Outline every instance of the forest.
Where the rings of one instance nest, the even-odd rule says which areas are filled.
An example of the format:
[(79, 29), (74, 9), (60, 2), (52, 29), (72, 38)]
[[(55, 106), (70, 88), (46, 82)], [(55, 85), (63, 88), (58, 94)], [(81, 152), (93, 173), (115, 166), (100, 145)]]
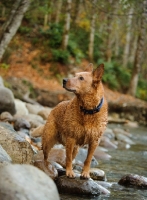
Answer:
[[(16, 51), (16, 49), (20, 48), (19, 43), (16, 44), (15, 38), (19, 36), (20, 40), (24, 42), (29, 41), (34, 49), (39, 49), (41, 53), (36, 59), (39, 63), (60, 63), (62, 67), (60, 69), (53, 64), (54, 69), (48, 69), (53, 71), (54, 76), (59, 73), (60, 70), (67, 74), (74, 67), (81, 64), (85, 60), (93, 63), (95, 67), (101, 63), (105, 63), (105, 73), (103, 77), (103, 82), (111, 89), (135, 96), (140, 99), (147, 100), (147, 50), (146, 52), (147, 40), (146, 34), (147, 28), (147, 0), (105, 0), (101, 1), (95, 0), (32, 0), (6, 0), (0, 0), (0, 68), (8, 69), (11, 65), (10, 60), (11, 53)], [(37, 67), (32, 64), (33, 69)]]

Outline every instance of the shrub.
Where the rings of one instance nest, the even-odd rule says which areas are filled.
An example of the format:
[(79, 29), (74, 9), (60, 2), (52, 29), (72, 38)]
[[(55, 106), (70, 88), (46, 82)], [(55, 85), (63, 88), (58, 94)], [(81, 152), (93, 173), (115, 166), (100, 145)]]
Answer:
[(70, 55), (68, 51), (66, 50), (56, 49), (52, 49), (52, 57), (53, 61), (59, 62), (63, 64), (67, 64), (69, 60), (69, 55)]

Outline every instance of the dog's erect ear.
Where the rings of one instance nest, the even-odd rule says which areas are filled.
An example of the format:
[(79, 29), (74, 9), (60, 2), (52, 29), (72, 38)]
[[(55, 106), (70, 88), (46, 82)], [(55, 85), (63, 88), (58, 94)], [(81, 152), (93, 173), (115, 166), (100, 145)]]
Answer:
[(92, 72), (93, 70), (93, 64), (92, 63), (88, 63), (90, 64), (86, 67), (85, 71), (88, 72)]
[(93, 72), (93, 79), (99, 81), (103, 78), (102, 77), (104, 70), (104, 64), (100, 64)]

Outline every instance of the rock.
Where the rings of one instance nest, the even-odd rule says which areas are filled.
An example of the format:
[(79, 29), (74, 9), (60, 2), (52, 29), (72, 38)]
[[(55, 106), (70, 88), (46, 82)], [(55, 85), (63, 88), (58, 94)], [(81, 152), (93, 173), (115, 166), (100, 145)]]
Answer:
[[(83, 164), (87, 156), (87, 149), (84, 148), (80, 148), (78, 153), (75, 159), (75, 161), (76, 163), (80, 161), (81, 161)], [(93, 155), (91, 163), (91, 167), (97, 167), (98, 166), (98, 162), (97, 161), (94, 157)]]
[(8, 112), (2, 112), (0, 116), (0, 120), (6, 122), (12, 122), (13, 120), (13, 119), (12, 115)]
[(29, 122), (25, 119), (21, 118), (16, 118), (14, 124), (14, 128), (17, 132), (18, 131), (22, 129), (28, 129), (29, 130), (31, 126)]
[(50, 108), (46, 107), (46, 108), (38, 112), (38, 116), (39, 115), (45, 120), (47, 120), (50, 113), (52, 109), (53, 108)]
[(115, 135), (112, 129), (108, 128), (107, 127), (103, 135), (109, 138), (110, 139), (114, 139)]
[(55, 183), (44, 173), (40, 170), (33, 166), (29, 165), (13, 165), (11, 164), (0, 168), (0, 175), (1, 179), (0, 184), (0, 199), (5, 200), (11, 199), (20, 200), (42, 200), (40, 199), (46, 200), (50, 199), (51, 200), (60, 200), (59, 196)]
[[(55, 162), (59, 163), (62, 167), (66, 167), (66, 156), (65, 149), (56, 149), (52, 148), (50, 152), (49, 151), (48, 162)], [(42, 151), (38, 151), (38, 153), (33, 156), (33, 159), (34, 161), (41, 160), (43, 161), (44, 159), (43, 151), (41, 150)]]
[(130, 138), (125, 135), (121, 134), (116, 134), (116, 139), (120, 141), (124, 142), (131, 145), (135, 144)]
[(0, 146), (0, 163), (5, 162), (11, 163), (12, 161), (12, 160), (5, 150), (3, 149), (1, 145)]
[(8, 154), (11, 158), (13, 163), (17, 163), (21, 164), (23, 163), (30, 164), (32, 163), (33, 151), (29, 143), (23, 138), (18, 135), (17, 132), (15, 132), (12, 126), (8, 124), (4, 123), (0, 123), (0, 143), (3, 148)]
[(128, 122), (124, 124), (126, 126), (132, 128), (138, 128), (139, 127), (138, 122), (132, 122), (128, 121)]
[(35, 104), (37, 105), (34, 104), (26, 103), (26, 106), (30, 114), (34, 114), (37, 115), (39, 111), (43, 110), (44, 108), (44, 107), (38, 104), (39, 105)]
[(11, 90), (5, 87), (1, 86), (0, 87), (0, 113), (4, 112), (5, 111), (6, 111), (12, 114), (13, 116), (16, 112), (16, 110), (14, 100), (14, 96)]
[(22, 118), (26, 119), (31, 125), (31, 128), (35, 128), (39, 126), (44, 124), (45, 122), (41, 116), (33, 114), (30, 114), (26, 115), (22, 115)]
[(91, 168), (90, 171), (90, 176), (93, 180), (97, 180), (106, 181), (105, 171), (104, 173), (104, 171), (97, 168)]
[(92, 195), (100, 195), (101, 192), (98, 186), (98, 184), (91, 179), (85, 180), (85, 179), (83, 180), (78, 177), (77, 177), (74, 179), (67, 178), (66, 176), (61, 176), (57, 178), (56, 182), (57, 188), (58, 186), (59, 193), (64, 193), (80, 195), (87, 195), (85, 196)]
[(56, 168), (50, 163), (49, 162), (47, 168), (44, 163), (44, 160), (37, 160), (34, 162), (34, 166), (35, 166), (46, 173), (47, 175), (53, 179), (54, 179), (58, 176), (58, 172)]
[(2, 77), (0, 75), (0, 87), (4, 87), (4, 85)]
[(111, 159), (111, 155), (108, 154), (100, 150), (98, 149), (100, 148), (96, 148), (95, 153), (94, 151), (94, 156), (97, 160), (101, 159), (99, 160), (110, 160)]
[(111, 188), (113, 184), (114, 183), (110, 183), (105, 181), (96, 181), (96, 183), (97, 183), (105, 188)]
[(129, 137), (132, 137), (132, 134), (120, 128), (114, 128), (113, 131), (115, 134), (121, 134), (125, 135)]
[(15, 99), (15, 102), (16, 112), (15, 116), (19, 116), (28, 115), (28, 112), (29, 114), (27, 107), (26, 109), (26, 105), (25, 102), (22, 101), (18, 99)]
[(113, 149), (117, 149), (117, 145), (115, 145), (115, 144), (111, 142), (109, 138), (105, 136), (103, 136), (102, 135), (101, 140), (99, 145), (106, 148)]
[(34, 129), (31, 129), (30, 133), (31, 137), (41, 137), (44, 129), (44, 125), (41, 125), (36, 128)]
[(119, 181), (118, 183), (121, 185), (128, 186), (132, 186), (143, 189), (147, 189), (147, 177), (141, 176), (134, 174), (127, 174), (129, 175), (124, 175)]

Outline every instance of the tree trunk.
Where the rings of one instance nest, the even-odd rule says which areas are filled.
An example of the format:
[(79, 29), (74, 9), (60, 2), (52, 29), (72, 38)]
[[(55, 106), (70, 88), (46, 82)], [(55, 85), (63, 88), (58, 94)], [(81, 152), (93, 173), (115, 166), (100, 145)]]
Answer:
[(123, 55), (123, 67), (127, 67), (128, 62), (129, 58), (130, 47), (131, 35), (131, 31), (132, 19), (132, 15), (131, 15), (133, 12), (133, 8), (131, 8), (129, 12), (129, 14), (127, 24), (127, 29), (126, 38), (126, 42)]
[(81, 13), (83, 0), (77, 0), (76, 3), (75, 7), (76, 6), (74, 17), (74, 24), (76, 25), (80, 20), (80, 15)]
[(2, 29), (2, 32), (0, 38), (0, 62), (6, 49), (11, 40), (16, 33), (21, 23), (23, 17), (29, 6), (30, 2), (30, 0), (16, 0), (14, 4), (10, 15), (8, 19), (4, 25)]
[(58, 0), (57, 5), (56, 14), (55, 23), (58, 24), (59, 22), (61, 10), (63, 1), (62, 0)]
[(64, 32), (62, 42), (62, 49), (64, 50), (68, 49), (67, 48), (69, 37), (70, 23), (71, 13), (71, 6), (72, 0), (67, 0), (67, 4), (66, 17), (65, 21)]
[(139, 34), (137, 43), (137, 47), (135, 57), (134, 66), (132, 75), (130, 84), (128, 92), (128, 94), (130, 94), (134, 96), (135, 96), (138, 83), (139, 71), (140, 73), (141, 67), (142, 59), (144, 43), (145, 39), (146, 24), (146, 20), (147, 12), (146, 14), (147, 6), (147, 0), (144, 0), (143, 3), (143, 10), (141, 20), (141, 25)]
[(92, 63), (93, 59), (93, 55), (94, 47), (94, 43), (95, 29), (95, 24), (97, 12), (96, 14), (96, 8), (95, 10), (96, 6), (97, 0), (93, 0), (92, 2), (93, 6), (92, 7), (92, 14), (93, 12), (91, 19), (90, 33), (89, 44), (89, 48), (88, 53), (89, 59)]

